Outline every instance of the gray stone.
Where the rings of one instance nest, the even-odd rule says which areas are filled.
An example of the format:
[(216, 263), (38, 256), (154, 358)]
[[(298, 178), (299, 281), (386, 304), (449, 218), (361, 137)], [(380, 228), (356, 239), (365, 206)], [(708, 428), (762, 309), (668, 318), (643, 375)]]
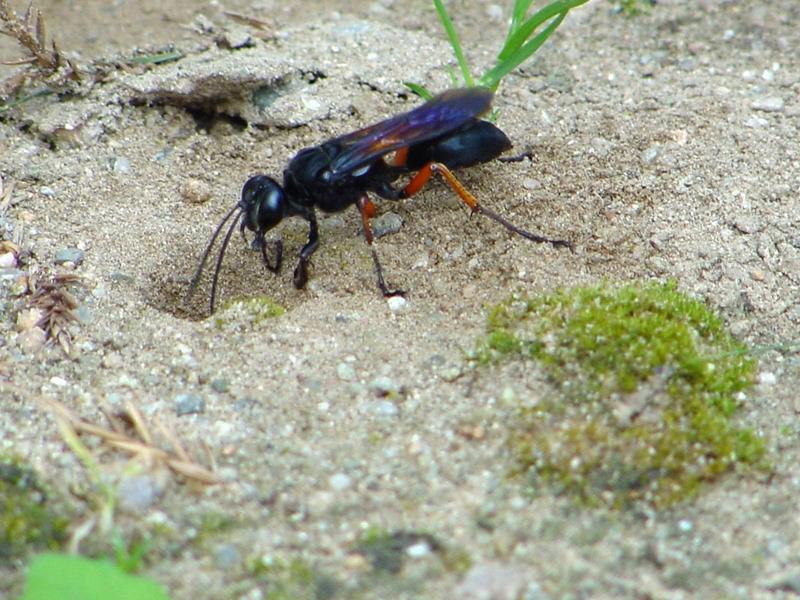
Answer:
[(755, 110), (766, 112), (781, 112), (784, 108), (784, 101), (781, 97), (775, 96), (770, 96), (757, 99), (750, 106)]
[(202, 397), (192, 394), (181, 394), (176, 397), (174, 403), (176, 412), (178, 416), (203, 413), (205, 409), (205, 401)]
[(225, 570), (229, 570), (236, 566), (241, 561), (241, 554), (235, 546), (231, 544), (224, 544), (217, 547), (214, 552), (214, 559), (218, 568)]
[(393, 212), (388, 212), (372, 220), (370, 224), (375, 238), (379, 238), (388, 235), (397, 233), (401, 230), (403, 222), (400, 216)]
[(70, 263), (74, 265), (78, 265), (82, 263), (85, 255), (84, 251), (77, 248), (64, 248), (57, 251), (55, 255), (54, 262), (57, 264), (61, 264)]
[(147, 511), (155, 502), (162, 493), (162, 488), (151, 475), (141, 474), (124, 478), (120, 483), (118, 490), (118, 501), (120, 509), (128, 512), (139, 513)]

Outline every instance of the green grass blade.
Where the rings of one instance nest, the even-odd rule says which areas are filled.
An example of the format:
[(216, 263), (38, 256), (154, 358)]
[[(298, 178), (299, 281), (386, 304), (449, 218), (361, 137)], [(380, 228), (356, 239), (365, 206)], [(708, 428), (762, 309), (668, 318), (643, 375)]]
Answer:
[(515, 0), (512, 14), (511, 25), (510, 23), (508, 38), (516, 31), (524, 20), (528, 10), (533, 0)]
[(447, 33), (450, 42), (457, 59), (465, 84), (470, 87), (474, 85), (474, 81), (464, 56), (456, 30), (443, 4), (442, 0), (434, 0), (434, 4), (440, 19)]
[(557, 15), (561, 14), (565, 15), (568, 11), (589, 1), (590, 0), (558, 0), (549, 4), (520, 25), (510, 34), (498, 56), (499, 61), (504, 61), (521, 48), (525, 42), (539, 26), (548, 21)]
[(171, 51), (169, 52), (163, 52), (159, 53), (133, 56), (128, 61), (135, 64), (161, 64), (176, 61), (184, 57), (180, 51)]
[(27, 102), (38, 97), (39, 97), (56, 93), (54, 91), (48, 88), (42, 88), (24, 96), (18, 97), (13, 100), (10, 100), (4, 104), (0, 104), (0, 114), (10, 110)]
[(493, 90), (497, 88), (501, 79), (523, 62), (541, 46), (560, 24), (566, 16), (567, 10), (556, 17), (545, 29), (502, 60), (499, 59), (497, 65), (482, 76), (479, 81), (479, 85), (485, 86)]
[(432, 93), (425, 87), (419, 84), (409, 81), (404, 81), (403, 84), (413, 93), (425, 100), (429, 100), (433, 97)]

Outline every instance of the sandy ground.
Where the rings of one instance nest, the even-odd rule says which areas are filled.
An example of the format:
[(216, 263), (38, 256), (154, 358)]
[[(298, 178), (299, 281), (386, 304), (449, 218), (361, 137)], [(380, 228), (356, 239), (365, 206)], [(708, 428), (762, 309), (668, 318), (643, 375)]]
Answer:
[[(114, 523), (126, 534), (158, 533), (144, 572), (163, 582), (175, 598), (266, 597), (277, 589), (253, 575), (253, 563), (300, 561), (338, 580), (337, 597), (414, 598), (788, 598), (800, 593), (800, 457), (797, 340), (800, 270), (800, 6), (795, 0), (660, 2), (650, 14), (627, 20), (598, 0), (572, 14), (534, 62), (507, 78), (496, 100), (500, 125), (533, 160), (470, 169), (462, 179), (486, 204), (533, 231), (575, 242), (575, 253), (516, 240), (491, 221), (474, 217), (438, 182), (411, 201), (378, 206), (401, 217), (402, 229), (377, 241), (389, 284), (408, 290), (406, 307), (394, 312), (374, 287), (371, 261), (354, 210), (321, 219), (322, 246), (313, 258), (308, 289), (294, 290), (290, 270), (307, 231), (299, 219), (281, 225), (287, 263), (278, 277), (265, 273), (257, 256), (235, 237), (221, 274), (221, 301), (265, 295), (286, 308), (285, 314), (254, 326), (238, 313), (207, 319), (208, 277), (187, 306), (182, 297), (208, 237), (251, 173), (279, 174), (297, 150), (415, 106), (400, 82), (407, 79), (444, 89), (449, 53), (426, 1), (258, 3), (158, 3), (41, 3), (52, 33), (82, 60), (177, 48), (185, 58), (156, 67), (110, 68), (104, 82), (79, 97), (42, 97), (0, 117), (0, 173), (6, 186), (14, 181), (13, 206), (1, 217), (5, 235), (20, 241), (30, 267), (53, 266), (57, 251), (74, 248), (84, 251), (76, 272), (90, 283), (79, 291), (83, 321), (71, 328), (75, 360), (55, 348), (27, 354), (14, 328), (13, 293), (5, 286), (0, 337), (0, 437), (3, 447), (27, 458), (80, 524), (93, 510), (75, 491), (87, 489), (85, 472), (38, 401), (56, 398), (85, 418), (102, 423), (98, 405), (134, 402), (147, 417), (164, 420), (199, 457), (205, 443), (227, 483), (198, 490), (173, 477), (152, 476), (159, 493), (140, 511), (119, 509)], [(465, 357), (483, 331), (487, 307), (515, 293), (532, 293), (597, 281), (647, 280), (669, 278), (719, 310), (737, 337), (760, 348), (760, 384), (742, 409), (742, 422), (768, 438), (776, 472), (768, 481), (731, 475), (672, 511), (620, 513), (576, 508), (570, 500), (545, 493), (531, 498), (521, 481), (510, 478), (504, 441), (515, 398), (534, 400), (544, 392), (535, 366), (521, 363), (474, 369)], [(425, 532), (472, 560), (466, 575), (420, 539), (401, 573), (379, 578), (354, 548), (369, 527)], [(486, 65), (505, 27), (495, 6), (457, 2), (452, 9), (474, 64)], [(271, 23), (268, 38), (222, 14), (224, 10), (257, 16)], [(19, 588), (23, 565), (0, 565), (0, 595)], [(124, 455), (110, 452), (102, 461), (113, 481), (126, 477)], [(175, 403), (185, 393), (204, 401), (202, 412), (178, 416)], [(269, 109), (259, 110), (249, 102), (255, 89), (267, 90)], [(13, 58), (18, 52), (2, 39), (0, 57)], [(216, 514), (231, 521), (206, 533)], [(249, 48), (224, 48), (251, 35)], [(496, 595), (476, 594), (495, 585)]]

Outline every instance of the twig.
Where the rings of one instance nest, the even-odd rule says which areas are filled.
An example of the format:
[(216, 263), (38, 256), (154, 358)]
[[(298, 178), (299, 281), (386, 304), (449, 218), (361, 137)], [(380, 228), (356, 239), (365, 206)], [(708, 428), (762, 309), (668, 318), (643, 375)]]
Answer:
[[(113, 430), (84, 421), (59, 402), (43, 400), (45, 406), (51, 410), (59, 421), (68, 426), (76, 432), (98, 436), (113, 448), (127, 452), (151, 463), (160, 462), (168, 466), (171, 470), (188, 478), (206, 484), (217, 484), (223, 482), (214, 472), (193, 461), (172, 432), (161, 424), (156, 425), (163, 431), (173, 447), (173, 453), (155, 446), (146, 423), (140, 411), (130, 402), (125, 406), (125, 418), (134, 423), (134, 429), (142, 440), (137, 439), (122, 432)], [(116, 428), (120, 422), (112, 420), (112, 426)], [(142, 441), (146, 436), (147, 441)]]

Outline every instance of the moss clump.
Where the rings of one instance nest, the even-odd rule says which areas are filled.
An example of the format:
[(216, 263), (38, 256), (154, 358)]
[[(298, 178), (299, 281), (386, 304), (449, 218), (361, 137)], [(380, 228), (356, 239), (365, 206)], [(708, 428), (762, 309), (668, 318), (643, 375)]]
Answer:
[(477, 357), (487, 363), (505, 356), (525, 356), (538, 361), (558, 391), (532, 408), (523, 409), (509, 443), (521, 471), (531, 474), (533, 483), (547, 482), (587, 503), (623, 507), (642, 500), (660, 508), (692, 496), (700, 485), (739, 465), (764, 465), (765, 443), (750, 430), (737, 427), (732, 418), (745, 390), (752, 385), (755, 364), (744, 348), (725, 331), (722, 321), (702, 303), (678, 291), (674, 283), (584, 287), (528, 299), (512, 299), (494, 308), (489, 316), (489, 334), (478, 349)]
[(250, 328), (257, 327), (265, 321), (281, 316), (285, 313), (285, 308), (267, 296), (257, 296), (252, 298), (233, 300), (224, 304), (222, 310), (215, 320), (215, 327), (220, 328), (230, 324)]
[(642, 14), (649, 13), (656, 4), (656, 0), (609, 0), (613, 6), (615, 11), (630, 17), (637, 16)]
[(249, 574), (266, 585), (266, 600), (328, 600), (336, 597), (339, 593), (341, 586), (338, 580), (329, 575), (314, 568), (304, 561), (297, 559), (287, 561), (259, 558), (250, 565)]
[(444, 553), (444, 547), (433, 535), (422, 532), (400, 530), (389, 532), (377, 527), (366, 530), (358, 546), (358, 552), (368, 559), (374, 570), (397, 574), (403, 569), (407, 556), (407, 548), (419, 543), (425, 543), (433, 552)]
[(0, 455), (0, 561), (5, 561), (25, 556), (30, 550), (47, 549), (58, 549), (65, 539), (67, 520), (55, 514), (47, 504), (47, 495), (31, 469), (25, 466), (17, 459)]
[(230, 515), (221, 512), (211, 511), (191, 515), (188, 520), (191, 525), (196, 532), (193, 541), (195, 545), (202, 548), (206, 547), (209, 542), (218, 538), (222, 534), (243, 527), (244, 523), (238, 521)]

